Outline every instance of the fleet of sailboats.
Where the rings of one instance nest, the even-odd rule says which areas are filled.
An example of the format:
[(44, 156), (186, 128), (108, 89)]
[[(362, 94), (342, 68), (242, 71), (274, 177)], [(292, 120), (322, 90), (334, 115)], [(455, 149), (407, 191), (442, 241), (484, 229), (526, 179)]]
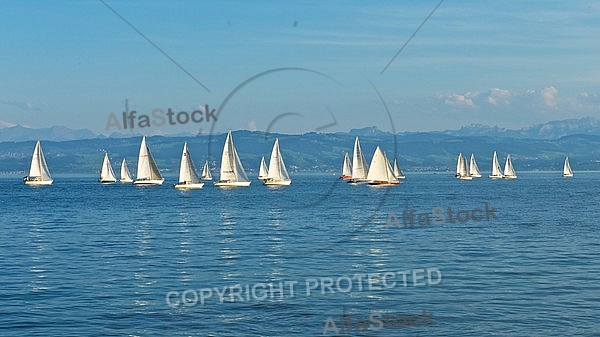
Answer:
[(129, 171), (125, 158), (122, 161), (121, 165), (120, 174), (120, 182), (123, 183), (129, 183), (133, 182), (133, 180)]
[(563, 177), (573, 177), (573, 172), (570, 165), (568, 158), (569, 157), (566, 157), (564, 162), (563, 171)]
[(215, 186), (224, 187), (246, 187), (251, 185), (243, 167), (233, 142), (231, 131), (229, 131), (227, 135), (222, 154), (219, 181), (214, 183)]
[[(394, 185), (399, 184), (401, 179), (406, 179), (395, 158), (392, 165), (384, 152), (377, 146), (370, 164), (368, 166), (361, 148), (359, 138), (355, 137), (352, 162), (349, 153), (345, 153), (340, 179), (347, 179), (349, 183), (377, 185)], [(132, 178), (125, 158), (121, 161), (119, 182), (126, 183), (132, 182), (136, 185), (161, 185), (164, 181), (147, 144), (145, 135), (141, 142), (138, 158), (136, 177), (135, 182)], [(249, 186), (250, 182), (243, 167), (233, 141), (231, 131), (229, 131), (224, 144), (221, 161), (219, 181), (215, 182), (214, 186)], [(258, 179), (263, 180), (264, 185), (291, 185), (291, 180), (281, 154), (278, 137), (274, 142), (268, 167), (263, 155), (261, 159)], [(198, 173), (190, 154), (187, 141), (185, 141), (181, 158), (178, 183), (173, 187), (183, 189), (198, 189), (204, 186), (203, 180), (212, 180), (208, 160), (204, 163), (201, 177)], [(22, 179), (26, 185), (49, 185), (53, 183), (41, 146), (40, 141), (37, 141), (32, 157), (29, 174)], [(456, 168), (456, 177), (461, 180), (471, 180), (482, 176), (473, 153), (468, 162), (466, 157), (459, 153)], [(507, 155), (504, 170), (501, 169), (496, 151), (494, 151), (490, 179), (517, 179), (510, 155)], [(114, 172), (107, 152), (105, 152), (100, 173), (98, 180), (104, 184), (115, 183), (117, 179)], [(573, 177), (573, 172), (569, 162), (569, 158), (565, 156), (562, 177)]]
[(494, 151), (491, 175), (488, 177), (494, 179), (499, 179), (503, 178), (503, 174), (499, 163), (496, 151)]
[(115, 183), (116, 182), (116, 178), (107, 153), (106, 151), (105, 153), (101, 169), (99, 180), (100, 183), (105, 184)]
[(281, 155), (279, 145), (279, 141), (276, 137), (273, 147), (270, 159), (267, 178), (264, 180), (264, 184), (267, 185), (283, 186), (291, 184), (291, 180), (288, 173)]
[(178, 189), (199, 189), (203, 187), (205, 183), (202, 183), (192, 159), (190, 153), (188, 149), (187, 142), (184, 142), (184, 146), (180, 163), (179, 180), (177, 184), (174, 184), (174, 187)]
[(147, 137), (143, 136), (142, 141), (140, 147), (138, 158), (138, 162), (136, 175), (136, 179), (133, 183), (136, 185), (160, 185), (164, 182), (164, 178), (162, 177), (151, 153), (149, 148), (146, 143), (146, 138)]
[(389, 161), (387, 157), (381, 150), (378, 145), (377, 146), (371, 162), (367, 176), (367, 180), (369, 185), (396, 185), (400, 183), (398, 180), (391, 167)]
[(352, 177), (352, 165), (348, 154), (346, 151), (344, 158), (344, 160), (342, 168), (342, 173), (339, 179), (345, 179), (343, 180), (351, 179)]
[(26, 177), (23, 178), (25, 185), (51, 185), (53, 181), (46, 163), (41, 146), (40, 141), (38, 140), (34, 149), (31, 163), (29, 173)]
[(356, 136), (354, 145), (352, 167), (352, 173), (351, 177), (348, 181), (348, 183), (358, 184), (361, 183), (368, 183), (367, 175), (369, 170), (369, 168), (367, 164), (361, 149), (359, 140)]

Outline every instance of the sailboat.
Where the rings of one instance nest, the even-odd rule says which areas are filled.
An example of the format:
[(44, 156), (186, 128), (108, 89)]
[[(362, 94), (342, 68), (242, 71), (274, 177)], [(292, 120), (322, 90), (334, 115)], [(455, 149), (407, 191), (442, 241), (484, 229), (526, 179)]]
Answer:
[(462, 155), (460, 152), (457, 161), (456, 172), (455, 177), (459, 178), (461, 175), (462, 156)]
[(474, 178), (478, 178), (482, 176), (475, 160), (474, 154), (472, 154), (470, 158), (470, 165), (469, 170), (470, 176)]
[(466, 157), (462, 156), (462, 153), (459, 153), (459, 155), (457, 165), (457, 178), (461, 180), (472, 180), (472, 178), (469, 172), (469, 167), (467, 166), (467, 162)]
[(396, 159), (394, 159), (393, 170), (393, 172), (397, 179), (404, 179), (406, 178), (400, 168), (398, 164)]
[(517, 178), (516, 174), (512, 165), (512, 162), (510, 156), (511, 155), (507, 155), (503, 176), (503, 178), (508, 179), (515, 179)]
[(400, 183), (394, 174), (386, 155), (377, 147), (373, 156), (369, 170), (367, 175), (368, 185), (396, 185)]
[(280, 151), (279, 142), (276, 137), (272, 151), (270, 159), (267, 178), (264, 181), (264, 185), (286, 186), (291, 184), (291, 180), (288, 173), (286, 168)]
[(54, 182), (50, 175), (41, 147), (39, 139), (36, 144), (35, 148), (33, 152), (32, 159), (30, 167), (29, 175), (23, 178), (25, 185), (50, 185)]
[(202, 175), (201, 179), (204, 180), (212, 180), (212, 176), (210, 170), (208, 162), (208, 160), (207, 160), (204, 165), (202, 173)]
[(503, 174), (501, 170), (496, 151), (494, 151), (492, 167), (491, 175), (488, 177), (494, 179), (498, 179), (503, 178)]
[(262, 156), (259, 169), (258, 179), (264, 181), (268, 176), (268, 171), (264, 156)]
[(227, 187), (246, 186), (250, 186), (250, 182), (245, 172), (234, 145), (232, 138), (231, 131), (229, 131), (227, 135), (222, 154), (220, 170), (220, 180), (214, 183), (215, 186)]
[(570, 164), (567, 156), (565, 159), (563, 170), (563, 177), (573, 177), (573, 172), (570, 166)]
[(187, 142), (184, 142), (184, 145), (180, 165), (179, 180), (177, 184), (174, 184), (174, 187), (180, 189), (201, 189), (205, 184), (201, 182), (200, 178), (197, 173), (196, 169), (187, 146)]
[(352, 166), (352, 174), (351, 179), (348, 180), (348, 183), (368, 183), (367, 176), (369, 169), (366, 162), (361, 149), (358, 136), (356, 137), (354, 146)]
[(105, 184), (114, 183), (116, 182), (116, 178), (112, 167), (107, 153), (105, 151), (105, 155), (104, 157), (100, 175), (99, 180), (100, 183)]
[(338, 178), (341, 179), (345, 179), (343, 180), (351, 179), (352, 177), (352, 167), (348, 153), (346, 151), (344, 158), (343, 166), (342, 171), (342, 175)]
[(121, 164), (120, 175), (120, 182), (123, 183), (129, 183), (133, 182), (133, 179), (131, 177), (127, 164), (125, 159), (124, 158)]
[(134, 182), (135, 185), (160, 185), (164, 182), (164, 178), (162, 177), (151, 153), (146, 143), (146, 138), (147, 137), (143, 136), (141, 144), (138, 158), (137, 173), (136, 179)]

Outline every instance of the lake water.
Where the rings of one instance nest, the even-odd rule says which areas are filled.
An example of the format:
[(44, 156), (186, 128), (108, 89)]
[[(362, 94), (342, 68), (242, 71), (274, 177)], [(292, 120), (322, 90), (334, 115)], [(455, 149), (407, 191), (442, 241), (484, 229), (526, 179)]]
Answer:
[[(449, 173), (407, 173), (407, 179), (397, 187), (350, 186), (330, 174), (292, 174), (292, 186), (268, 189), (255, 179), (250, 188), (220, 189), (208, 184), (201, 190), (182, 192), (171, 188), (176, 179), (169, 177), (163, 186), (99, 185), (93, 177), (56, 176), (52, 187), (25, 187), (19, 178), (0, 178), (2, 213), (0, 244), (0, 336), (322, 336), (329, 316), (340, 331), (337, 335), (330, 324), (326, 336), (599, 336), (600, 290), (600, 172), (577, 172), (573, 179), (562, 179), (559, 173), (519, 172), (519, 179), (495, 181), (486, 178), (460, 182)], [(496, 219), (403, 228), (385, 224), (392, 210), (402, 223), (403, 210), (425, 213), (436, 207), (458, 211), (486, 207), (495, 208)], [(340, 316), (352, 315), (355, 322), (377, 312), (395, 317), (422, 314), (425, 309), (435, 324), (398, 327), (374, 324), (368, 332), (341, 332)], [(222, 304), (215, 289), (239, 289), (239, 296), (224, 295)], [(421, 270), (439, 270), (443, 280), (430, 279)], [(207, 296), (210, 288), (213, 296), (193, 305), (196, 295)], [(367, 281), (357, 282), (361, 274), (371, 274), (373, 283)], [(408, 270), (406, 288), (400, 275)], [(357, 280), (347, 292), (348, 279)], [(184, 291), (188, 302), (181, 302)]]

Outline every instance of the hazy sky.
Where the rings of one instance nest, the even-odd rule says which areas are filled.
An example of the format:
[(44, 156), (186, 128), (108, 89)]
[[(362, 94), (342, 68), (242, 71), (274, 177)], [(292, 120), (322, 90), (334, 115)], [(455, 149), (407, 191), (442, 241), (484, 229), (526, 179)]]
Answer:
[[(268, 129), (275, 132), (341, 131), (368, 126), (391, 130), (392, 124), (372, 82), (388, 106), (395, 131), (453, 129), (473, 122), (515, 128), (551, 120), (600, 115), (600, 2), (594, 1), (444, 1), (384, 73), (384, 68), (440, 1), (260, 1), (244, 2), (222, 1), (104, 1), (189, 73), (191, 77), (100, 1), (3, 1), (0, 15), (0, 125), (20, 124), (38, 128), (60, 125), (110, 134), (118, 129), (105, 130), (111, 112), (120, 118), (126, 97), (130, 102), (130, 109), (149, 116), (154, 109), (192, 112), (196, 108), (208, 104), (211, 110), (222, 108), (214, 129)], [(176, 133), (200, 129), (210, 130), (210, 123), (187, 124), (143, 129), (144, 134)], [(231, 94), (236, 87), (259, 73), (281, 68), (304, 68), (271, 72), (255, 79)]]

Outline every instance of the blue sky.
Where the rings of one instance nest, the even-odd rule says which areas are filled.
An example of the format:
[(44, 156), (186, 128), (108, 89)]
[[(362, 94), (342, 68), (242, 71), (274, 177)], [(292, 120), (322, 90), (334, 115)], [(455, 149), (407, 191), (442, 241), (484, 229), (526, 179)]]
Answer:
[[(600, 117), (600, 3), (591, 1), (484, 1), (444, 1), (383, 75), (381, 71), (440, 1), (329, 1), (263, 1), (245, 2), (223, 1), (126, 1), (108, 0), (104, 1), (211, 91), (207, 91), (99, 1), (3, 1), (0, 13), (0, 126), (19, 124), (38, 128), (59, 125), (105, 133), (118, 131), (115, 127), (105, 130), (111, 111), (120, 117), (126, 97), (138, 114), (149, 114), (156, 108), (190, 112), (203, 105), (218, 109), (229, 94), (244, 81), (260, 73), (276, 68), (303, 68), (311, 71), (287, 70), (263, 75), (238, 90), (223, 108), (214, 130), (241, 129), (265, 130), (278, 115), (291, 112), (301, 115), (288, 115), (273, 122), (271, 131), (291, 133), (310, 132), (337, 121), (321, 131), (341, 131), (368, 126), (397, 131), (452, 129), (473, 123), (519, 128), (546, 121), (587, 116)], [(210, 128), (209, 123), (179, 125), (144, 129), (145, 134), (169, 134)], [(390, 112), (390, 118), (376, 91), (381, 94)]]

